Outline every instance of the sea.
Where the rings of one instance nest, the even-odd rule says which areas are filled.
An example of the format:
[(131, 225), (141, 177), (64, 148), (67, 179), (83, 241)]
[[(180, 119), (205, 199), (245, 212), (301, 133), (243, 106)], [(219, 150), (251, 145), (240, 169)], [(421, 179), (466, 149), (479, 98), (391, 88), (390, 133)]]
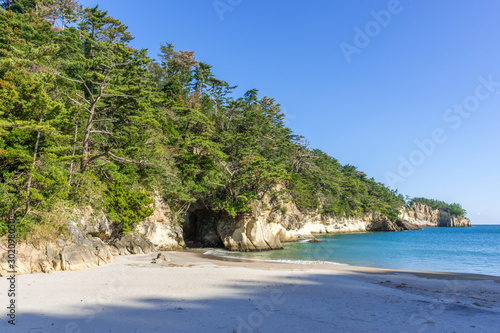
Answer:
[(345, 265), (364, 266), (390, 269), (481, 274), (500, 276), (500, 225), (475, 225), (468, 228), (423, 228), (422, 230), (395, 232), (378, 232), (339, 234), (327, 234), (315, 235), (322, 242), (316, 243), (310, 243), (304, 240), (294, 243), (284, 243), (284, 250), (256, 252), (236, 252), (224, 250), (212, 250), (208, 252), (219, 256), (257, 260), (299, 263), (333, 263)]

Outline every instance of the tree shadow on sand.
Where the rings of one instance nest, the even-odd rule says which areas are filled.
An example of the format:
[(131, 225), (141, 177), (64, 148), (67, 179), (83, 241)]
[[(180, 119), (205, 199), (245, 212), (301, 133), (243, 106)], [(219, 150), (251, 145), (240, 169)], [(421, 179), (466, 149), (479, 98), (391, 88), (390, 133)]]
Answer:
[(30, 313), (18, 313), (16, 328), (7, 324), (4, 316), (0, 322), (0, 331), (5, 332), (63, 332), (72, 333), (95, 332), (198, 332), (202, 333), (219, 332), (227, 333), (266, 332), (433, 332), (443, 329), (462, 331), (464, 319), (479, 332), (489, 332), (500, 325), (498, 310), (469, 306), (458, 304), (450, 291), (450, 299), (440, 295), (441, 301), (381, 284), (362, 280), (346, 274), (312, 274), (304, 276), (291, 275), (278, 281), (229, 281), (227, 285), (221, 285), (228, 296), (192, 299), (162, 298), (149, 298), (131, 299), (128, 307), (97, 303), (76, 305), (71, 310), (72, 316), (43, 315)]

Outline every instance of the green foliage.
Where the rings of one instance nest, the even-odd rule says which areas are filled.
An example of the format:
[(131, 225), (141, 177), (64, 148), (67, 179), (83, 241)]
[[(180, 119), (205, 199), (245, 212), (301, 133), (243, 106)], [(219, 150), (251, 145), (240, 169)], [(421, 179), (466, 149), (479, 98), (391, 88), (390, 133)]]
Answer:
[(434, 209), (439, 209), (445, 211), (454, 216), (465, 216), (466, 211), (461, 205), (457, 203), (449, 204), (442, 201), (420, 197), (417, 197), (410, 200), (408, 204), (410, 207), (416, 203), (419, 203), (427, 205)]
[[(151, 214), (151, 197), (161, 195), (170, 206), (174, 218), (180, 222), (192, 203), (197, 202), (209, 209), (233, 216), (249, 212), (254, 201), (270, 195), (275, 209), (287, 212), (281, 203), (292, 199), (301, 210), (341, 216), (355, 216), (374, 211), (395, 220), (404, 204), (403, 196), (370, 179), (351, 165), (343, 165), (323, 152), (309, 149), (305, 138), (294, 134), (285, 125), (280, 105), (271, 97), (260, 97), (257, 89), (251, 89), (239, 98), (232, 96), (235, 87), (213, 76), (211, 65), (196, 60), (193, 51), (178, 50), (170, 43), (161, 47), (158, 63), (147, 57), (146, 52), (129, 46), (133, 37), (128, 31), (128, 27), (98, 7), (79, 9), (77, 0), (19, 1), (2, 1), (4, 9), (0, 11), (0, 235), (5, 233), (5, 221), (10, 217), (17, 218), (22, 235), (49, 230), (56, 237), (62, 230), (63, 212), (55, 211), (55, 207), (75, 207), (88, 206), (106, 211), (113, 220), (121, 225), (123, 232), (130, 232), (136, 223)], [(455, 214), (462, 213), (460, 206), (448, 205), (446, 209)]]
[(294, 175), (291, 184), (297, 205), (304, 210), (319, 210), (323, 213), (339, 216), (352, 216), (361, 215), (368, 212), (378, 212), (392, 219), (397, 219), (400, 210), (404, 205), (404, 198), (395, 191), (392, 191), (372, 179), (368, 179), (364, 173), (356, 170), (354, 166), (349, 165), (343, 166), (339, 164), (337, 160), (318, 150), (310, 151), (299, 145), (301, 162)]
[(152, 200), (145, 191), (129, 189), (118, 181), (109, 186), (109, 189), (104, 194), (105, 207), (108, 214), (111, 219), (120, 225), (123, 233), (128, 233), (132, 231), (136, 223), (151, 215), (154, 209), (149, 206), (152, 204)]

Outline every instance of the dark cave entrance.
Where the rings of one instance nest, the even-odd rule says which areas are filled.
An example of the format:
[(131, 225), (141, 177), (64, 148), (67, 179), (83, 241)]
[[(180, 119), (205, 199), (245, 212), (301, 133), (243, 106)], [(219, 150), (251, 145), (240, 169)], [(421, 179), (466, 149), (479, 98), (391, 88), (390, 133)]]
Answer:
[(211, 211), (199, 203), (193, 203), (186, 213), (184, 220), (183, 231), (183, 237), (187, 247), (207, 247), (222, 248), (223, 244), (217, 232), (217, 222), (219, 218), (219, 214)]

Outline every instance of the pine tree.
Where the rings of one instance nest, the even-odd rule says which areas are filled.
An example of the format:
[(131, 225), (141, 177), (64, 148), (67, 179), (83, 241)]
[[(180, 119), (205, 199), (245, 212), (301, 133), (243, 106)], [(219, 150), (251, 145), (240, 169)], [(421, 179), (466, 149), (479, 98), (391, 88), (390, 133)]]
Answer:
[(127, 139), (135, 119), (144, 108), (140, 105), (147, 85), (146, 76), (146, 67), (149, 62), (145, 50), (140, 51), (130, 48), (127, 44), (132, 38), (120, 21), (110, 17), (97, 7), (91, 8), (86, 8), (80, 26), (80, 30), (83, 36), (84, 50), (84, 57), (79, 67), (82, 71), (78, 73), (72, 73), (72, 77), (68, 77), (63, 74), (58, 74), (62, 79), (76, 83), (78, 90), (66, 95), (74, 104), (79, 106), (86, 115), (86, 122), (83, 132), (80, 172), (84, 172), (95, 161), (99, 159), (110, 159), (118, 162), (129, 163), (145, 164), (145, 161), (134, 161), (121, 155)]

